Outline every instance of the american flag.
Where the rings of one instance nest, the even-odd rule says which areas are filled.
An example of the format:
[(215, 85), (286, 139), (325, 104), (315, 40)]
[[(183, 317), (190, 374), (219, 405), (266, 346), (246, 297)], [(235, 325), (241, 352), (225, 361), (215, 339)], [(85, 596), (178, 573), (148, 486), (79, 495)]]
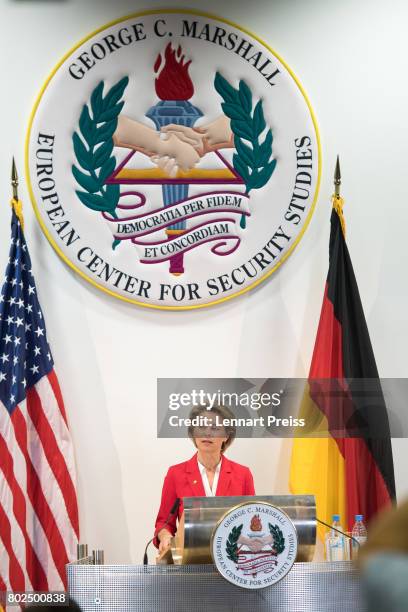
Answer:
[(73, 450), (63, 401), (46, 335), (45, 323), (37, 295), (29, 254), (19, 218), (13, 208), (12, 217), (10, 254), (0, 298), (0, 591), (31, 591), (66, 590), (65, 564), (74, 559), (79, 533)]

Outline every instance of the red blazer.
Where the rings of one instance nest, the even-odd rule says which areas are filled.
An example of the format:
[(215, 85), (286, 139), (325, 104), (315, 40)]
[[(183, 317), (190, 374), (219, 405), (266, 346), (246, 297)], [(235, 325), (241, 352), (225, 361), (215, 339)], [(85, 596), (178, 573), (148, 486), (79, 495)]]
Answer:
[[(155, 536), (164, 526), (174, 535), (176, 531), (176, 516), (172, 516), (168, 523), (164, 525), (176, 498), (199, 496), (205, 496), (205, 492), (198, 466), (196, 453), (190, 460), (170, 467), (165, 478), (162, 491), (161, 503), (155, 525)], [(249, 468), (229, 460), (223, 455), (216, 493), (217, 496), (232, 496), (251, 495), (255, 494), (253, 478)], [(178, 515), (179, 519), (183, 511), (182, 501), (179, 506)], [(158, 547), (159, 541), (156, 536), (153, 543)]]

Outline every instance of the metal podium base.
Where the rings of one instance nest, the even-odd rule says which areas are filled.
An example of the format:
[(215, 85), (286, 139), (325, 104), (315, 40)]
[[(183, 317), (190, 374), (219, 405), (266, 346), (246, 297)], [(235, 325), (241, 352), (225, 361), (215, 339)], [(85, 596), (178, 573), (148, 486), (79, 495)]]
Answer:
[(358, 575), (351, 562), (323, 563), (295, 563), (288, 575), (277, 584), (257, 591), (248, 591), (231, 584), (221, 577), (212, 565), (156, 566), (110, 565), (99, 566), (83, 565), (79, 562), (67, 565), (69, 595), (74, 598), (84, 612), (271, 612), (335, 612), (350, 610), (354, 612), (365, 612)]

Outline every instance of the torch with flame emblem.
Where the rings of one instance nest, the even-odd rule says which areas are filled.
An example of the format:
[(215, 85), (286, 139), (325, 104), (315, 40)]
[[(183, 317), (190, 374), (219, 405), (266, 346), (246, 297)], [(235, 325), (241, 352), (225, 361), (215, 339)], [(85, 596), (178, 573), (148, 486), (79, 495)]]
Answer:
[(250, 528), (252, 532), (261, 532), (262, 530), (262, 524), (259, 515), (254, 515), (251, 520), (250, 524)]
[[(171, 123), (191, 127), (204, 114), (188, 100), (194, 95), (194, 87), (188, 72), (191, 60), (186, 62), (180, 46), (174, 51), (170, 42), (166, 47), (164, 55), (165, 63), (159, 73), (162, 62), (161, 53), (157, 57), (154, 67), (154, 71), (158, 75), (155, 80), (155, 91), (161, 101), (147, 111), (146, 116), (152, 120), (158, 130)], [(163, 202), (165, 207), (188, 198), (189, 184), (182, 180), (169, 178), (168, 183), (162, 185)], [(170, 274), (179, 275), (184, 272), (183, 253), (170, 257)], [(166, 233), (170, 241), (186, 232), (186, 221), (181, 221), (170, 226)]]

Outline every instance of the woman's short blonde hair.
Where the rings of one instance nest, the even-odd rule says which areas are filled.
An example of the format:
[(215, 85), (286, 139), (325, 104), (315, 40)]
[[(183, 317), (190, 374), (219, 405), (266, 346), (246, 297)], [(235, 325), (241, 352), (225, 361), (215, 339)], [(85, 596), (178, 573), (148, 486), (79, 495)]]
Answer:
[[(190, 412), (189, 416), (190, 420), (205, 414), (206, 416), (217, 415), (223, 422), (225, 418), (229, 420), (234, 418), (233, 413), (226, 407), (222, 405), (215, 405), (210, 408), (205, 405), (201, 405), (197, 406), (194, 406)], [(222, 454), (231, 445), (236, 436), (236, 427), (232, 425), (228, 424), (224, 425), (225, 433), (228, 438), (222, 445), (221, 450)], [(195, 446), (195, 437), (194, 433), (195, 427), (191, 424), (188, 428), (188, 434)]]

